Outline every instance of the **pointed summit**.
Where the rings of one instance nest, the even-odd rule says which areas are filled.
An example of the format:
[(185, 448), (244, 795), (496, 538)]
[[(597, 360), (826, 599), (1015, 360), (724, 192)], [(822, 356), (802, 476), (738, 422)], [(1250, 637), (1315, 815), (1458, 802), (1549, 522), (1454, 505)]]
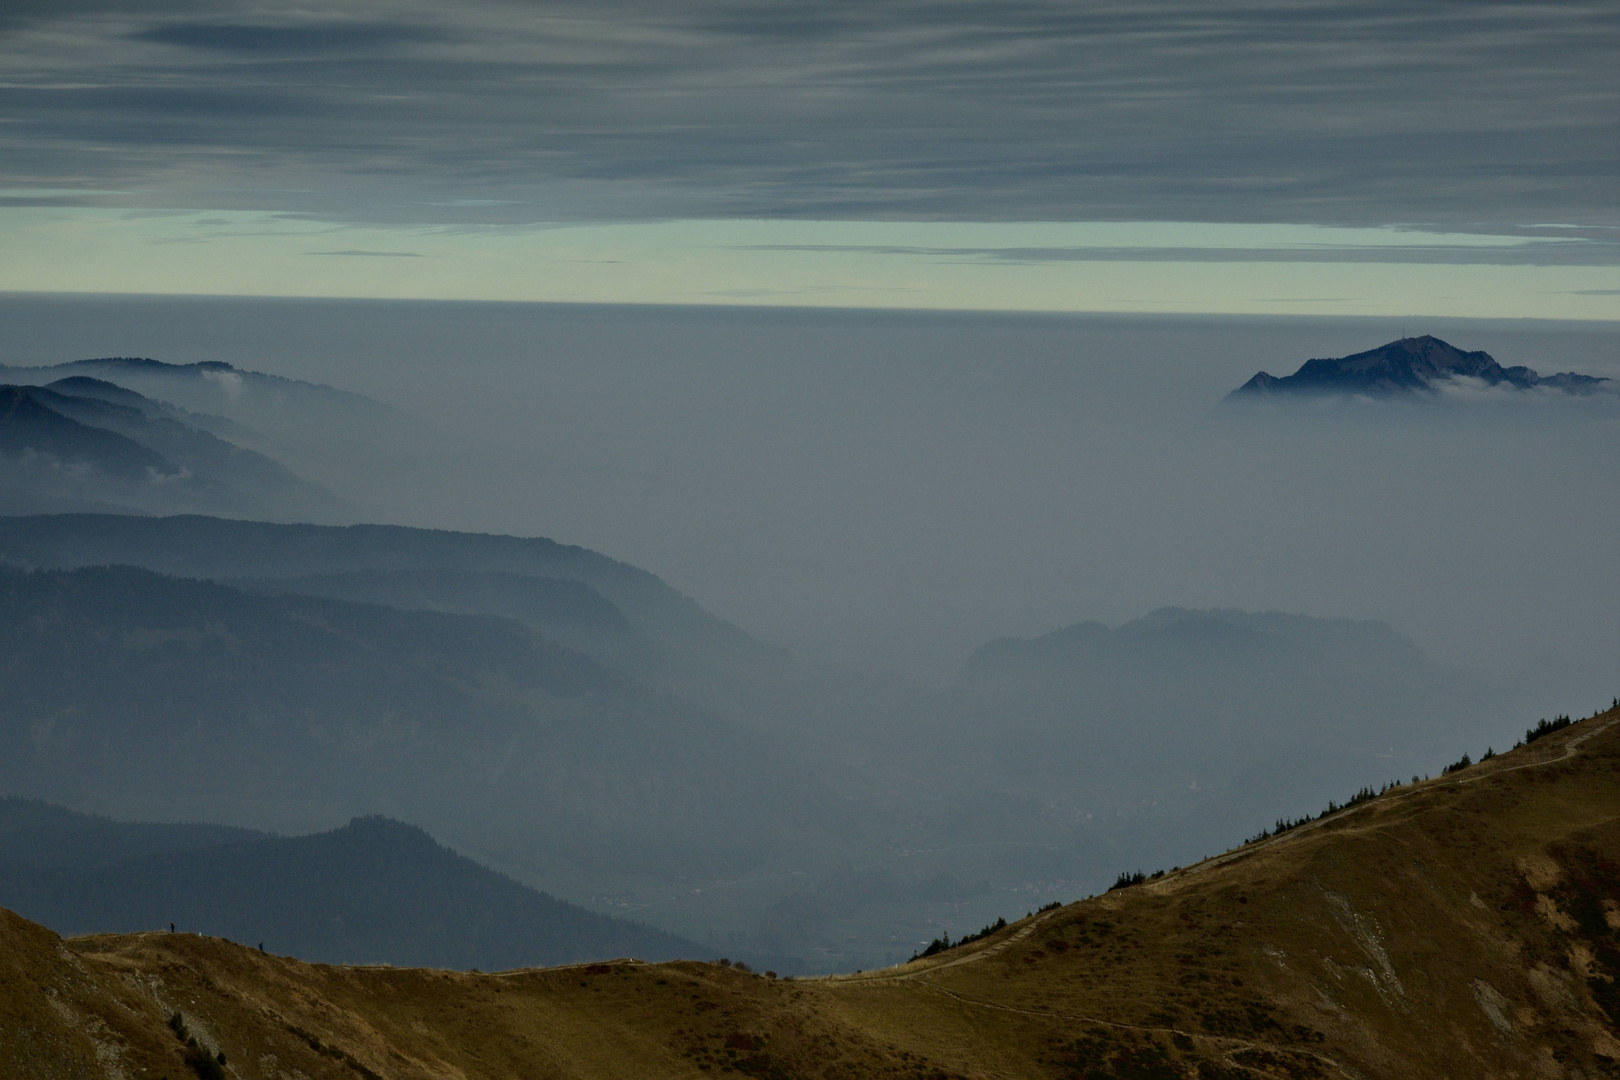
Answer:
[(1262, 371), (1229, 395), (1228, 400), (1290, 395), (1360, 395), (1387, 397), (1431, 392), (1449, 380), (1465, 378), (1518, 390), (1547, 387), (1578, 395), (1594, 392), (1610, 380), (1564, 372), (1545, 378), (1526, 366), (1504, 367), (1484, 351), (1464, 351), (1436, 337), (1425, 335), (1400, 339), (1371, 350), (1340, 358), (1309, 359), (1292, 376), (1276, 377)]

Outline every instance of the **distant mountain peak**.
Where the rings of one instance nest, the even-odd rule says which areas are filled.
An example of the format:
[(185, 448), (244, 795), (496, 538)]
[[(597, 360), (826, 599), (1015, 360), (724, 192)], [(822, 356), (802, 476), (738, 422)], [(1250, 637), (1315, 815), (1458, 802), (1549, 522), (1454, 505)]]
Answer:
[(0, 901), (71, 933), (145, 929), (171, 921), (235, 939), (267, 939), (278, 949), (325, 962), (378, 962), (495, 969), (586, 961), (633, 954), (655, 959), (702, 956), (706, 947), (636, 922), (601, 915), (520, 883), (445, 846), (417, 825), (382, 816), (355, 817), (344, 827), (289, 838), (214, 825), (154, 825), (97, 818), (43, 802), (0, 798)]
[(1374, 349), (1340, 358), (1308, 359), (1293, 375), (1277, 377), (1262, 370), (1228, 396), (1227, 400), (1250, 400), (1269, 397), (1354, 395), (1390, 397), (1433, 393), (1452, 380), (1471, 379), (1489, 386), (1521, 391), (1545, 388), (1581, 396), (1605, 389), (1609, 379), (1564, 372), (1545, 377), (1527, 366), (1504, 367), (1485, 351), (1465, 351), (1431, 335), (1398, 339)]

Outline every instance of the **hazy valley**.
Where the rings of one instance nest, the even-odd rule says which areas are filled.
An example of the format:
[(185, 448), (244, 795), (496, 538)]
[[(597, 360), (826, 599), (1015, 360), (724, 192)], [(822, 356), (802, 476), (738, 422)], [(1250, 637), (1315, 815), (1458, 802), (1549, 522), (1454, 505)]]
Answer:
[(1620, 24), (1612, 4), (1127, 4), (679, 0), (675, 3), (25, 0), (0, 6), (0, 1080), (597, 1080), (696, 1076), (780, 1080), (1595, 1080), (1620, 1076), (1620, 219)]
[[(962, 933), (1008, 911), (1099, 890), (1124, 869), (1187, 862), (1366, 785), (1432, 773), (1462, 750), (1501, 744), (1567, 675), (1537, 658), (1470, 669), (1439, 663), (1385, 622), (1168, 607), (1109, 626), (1096, 622), (980, 643), (943, 684), (803, 658), (718, 617), (650, 572), (585, 548), (541, 539), (391, 526), (280, 524), (243, 518), (298, 513), (291, 494), (317, 490), (341, 519), (344, 496), (316, 489), (266, 455), (272, 451), (331, 475), (354, 443), (362, 460), (386, 457), (414, 438), (417, 453), (445, 453), (429, 425), (359, 395), (221, 364), (110, 360), (10, 370), (20, 408), (0, 429), (13, 443), (14, 490), (76, 501), (91, 482), (119, 508), (163, 512), (144, 453), (193, 462), (185, 481), (253, 494), (231, 517), (52, 514), (0, 518), (0, 630), (7, 642), (4, 790), (129, 821), (212, 821), (279, 834), (310, 834), (377, 813), (401, 820), (528, 885), (790, 973), (897, 963), (940, 932)], [(52, 458), (73, 483), (41, 480), (17, 454)], [(282, 477), (274, 492), (242, 477)]]
[[(347, 391), (222, 364), (111, 360), (8, 370), (10, 411), (0, 418), (8, 515), (0, 534), (0, 907), (73, 938), (75, 1036), (25, 1024), (15, 1059), (165, 1061), (225, 1053), (231, 1075), (428, 1075), (437, 1070), (673, 1075), (716, 1068), (752, 1075), (1345, 1075), (1414, 1058), (1380, 1008), (1409, 1021), (1407, 964), (1380, 935), (1406, 935), (1416, 904), (1341, 898), (1387, 887), (1338, 823), (1375, 817), (1461, 874), (1448, 840), (1392, 808), (1455, 789), (1436, 777), (1463, 752), (1504, 751), (1549, 702), (1584, 701), (1609, 682), (1601, 644), (1445, 663), (1385, 619), (1310, 616), (1221, 604), (1166, 606), (1024, 634), (984, 634), (944, 678), (810, 655), (729, 621), (651, 571), (588, 547), (532, 536), (356, 522), (383, 475), (402, 493), (407, 469), (480, 469), (465, 436)], [(1563, 422), (1421, 388), (1429, 413), (1312, 412), (1319, 397), (1271, 394), (1260, 413), (1212, 409), (1184, 442), (1217, 459), (1298, 431), (1337, 445), (1393, 438), (1456, 457), (1486, 431)], [(1538, 968), (1471, 979), (1492, 989), (1418, 996), (1534, 1053), (1602, 1064), (1603, 967), (1587, 988)], [(1605, 783), (1589, 758), (1577, 763), (1581, 854), (1552, 856), (1598, 893), (1609, 887)], [(37, 986), (59, 979), (46, 932), (13, 920), (11, 957)], [(1209, 915), (1261, 886), (1241, 868), (1265, 864), (1267, 936)], [(480, 1010), (510, 991), (519, 1013), (478, 1013), (475, 1040), (432, 1019), (433, 1008)], [(1611, 394), (1560, 391), (1587, 430), (1608, 430)], [(227, 996), (180, 1008), (171, 982), (183, 968)], [(355, 993), (405, 995), (413, 1020), (356, 1006)], [(280, 993), (320, 1002), (325, 1019), (293, 1018)], [(1572, 1027), (1524, 1019), (1526, 1007), (1589, 1017)], [(1334, 951), (1342, 934), (1372, 959), (1363, 972)], [(1354, 561), (1354, 529), (1322, 553)], [(1503, 912), (1505, 884), (1469, 885)], [(1520, 913), (1499, 932), (1541, 941)], [(1514, 1013), (1508, 982), (1542, 996)], [(940, 951), (1001, 917), (1013, 926)], [(192, 1047), (159, 1024), (178, 1010)], [(564, 966), (531, 975), (452, 974)], [(634, 1039), (606, 1035), (636, 1017)], [(1120, 528), (1145, 511), (1126, 500)], [(1014, 1028), (973, 1018), (986, 1007)], [(98, 971), (129, 974), (115, 991)]]
[(0, 520), (0, 556), (29, 570), (0, 571), (0, 620), (8, 652), (5, 787), (12, 792), (132, 819), (212, 821), (288, 833), (378, 812), (404, 819), (526, 882), (661, 925), (784, 971), (836, 969), (902, 960), (938, 926), (960, 928), (999, 909), (1101, 888), (1121, 867), (1191, 859), (1267, 822), (1371, 784), (1422, 772), (1492, 738), (1486, 689), (1380, 624), (1213, 611), (1165, 610), (1113, 630), (1094, 624), (981, 647), (942, 693), (890, 684), (865, 697), (866, 679), (808, 667), (715, 618), (644, 571), (546, 541), (372, 527), (284, 526), (210, 518), (67, 516)]

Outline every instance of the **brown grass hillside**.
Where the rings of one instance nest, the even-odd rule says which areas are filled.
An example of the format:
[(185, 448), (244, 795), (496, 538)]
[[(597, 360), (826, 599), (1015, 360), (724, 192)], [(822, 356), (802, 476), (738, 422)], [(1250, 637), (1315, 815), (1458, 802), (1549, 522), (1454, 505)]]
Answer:
[[(1611, 711), (1446, 778), (1401, 788), (1312, 824), (1150, 882), (1027, 918), (986, 940), (899, 968), (822, 980), (774, 980), (711, 964), (631, 962), (489, 974), (304, 964), (219, 940), (163, 932), (66, 940), (6, 912), (0, 919), (0, 1072), (4, 1077), (255, 1078), (775, 1077), (1062, 1077), (1146, 1080), (1199, 1077), (1620, 1077), (1620, 712)], [(167, 1023), (176, 1011), (197, 1048), (187, 1047)]]

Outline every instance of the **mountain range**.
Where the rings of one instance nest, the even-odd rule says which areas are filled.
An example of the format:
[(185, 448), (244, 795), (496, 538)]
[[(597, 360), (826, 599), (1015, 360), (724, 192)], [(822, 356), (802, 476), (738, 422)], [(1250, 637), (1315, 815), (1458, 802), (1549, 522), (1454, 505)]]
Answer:
[[(176, 438), (201, 458), (203, 476), (189, 483), (160, 485), (114, 477), (69, 466), (47, 474), (37, 458), (21, 470), (15, 455), (0, 456), (0, 512), (19, 513), (90, 510), (161, 514), (196, 512), (285, 521), (345, 522), (379, 514), (375, 502), (399, 510), (391, 498), (434, 463), (467, 449), (452, 433), (362, 394), (317, 383), (245, 369), (220, 361), (172, 363), (145, 357), (107, 357), (36, 366), (0, 365), (0, 384), (53, 388), (76, 397), (95, 397), (138, 409), (168, 434), (170, 447), (154, 445), (152, 428), (116, 430), (182, 469), (198, 471), (198, 462), (172, 460)], [(90, 427), (113, 427), (104, 417), (78, 418)], [(265, 460), (280, 474), (270, 483), (263, 471)], [(296, 477), (297, 487), (287, 487), (286, 476)], [(95, 454), (78, 454), (93, 463)]]
[(74, 377), (90, 377), (166, 403), (195, 417), (197, 424), (223, 437), (274, 438), (287, 442), (309, 441), (327, 444), (335, 438), (383, 440), (397, 447), (420, 435), (421, 423), (370, 397), (329, 386), (240, 368), (218, 360), (178, 365), (146, 357), (107, 357), (36, 366), (0, 365), (0, 380), (21, 385), (40, 385)]
[(13, 914), (0, 912), (0, 1069), (22, 1077), (68, 1075), (423, 1078), (716, 1076), (981, 1080), (1203, 1080), (1218, 1078), (1606, 1077), (1620, 1061), (1620, 784), (1620, 709), (1611, 709), (1476, 764), (1459, 763), (1443, 777), (1388, 788), (1197, 863), (1125, 877), (1103, 894), (1012, 916), (901, 965), (821, 979), (780, 979), (726, 963), (609, 963), (485, 974), (396, 968), (311, 965), (213, 937), (159, 932), (62, 938)]
[[(1113, 629), (1093, 622), (983, 645), (944, 688), (802, 661), (713, 614), (652, 573), (597, 552), (544, 539), (377, 525), (310, 524), (353, 517), (336, 498), (279, 463), (327, 458), (347, 440), (404, 461), (422, 425), (358, 394), (220, 365), (117, 358), (4, 371), (0, 510), (109, 510), (0, 516), (0, 791), (123, 818), (205, 821), (240, 829), (311, 835), (378, 814), (418, 828), (522, 883), (784, 971), (838, 970), (901, 959), (941, 932), (960, 933), (1008, 906), (1101, 887), (1129, 859), (1185, 862), (1277, 817), (1295, 815), (1346, 788), (1433, 771), (1458, 748), (1497, 742), (1524, 704), (1489, 675), (1447, 669), (1385, 624), (1228, 610), (1162, 609)], [(77, 881), (89, 910), (121, 885), (100, 870)]]
[(777, 743), (533, 635), (522, 623), (500, 617), (402, 609), (298, 595), (264, 595), (128, 567), (87, 567), (74, 570), (0, 571), (0, 634), (8, 708), (0, 717), (0, 783), (13, 792), (132, 816), (224, 820), (257, 827), (304, 828), (374, 812), (408, 818), (452, 838), (476, 837), (478, 852), (522, 851), (533, 872), (629, 865), (662, 875), (735, 872), (767, 857), (791, 858), (843, 816), (808, 762), (792, 762)]
[(248, 431), (230, 419), (191, 411), (97, 377), (77, 373), (42, 384), (0, 385), (0, 510), (11, 513), (62, 510), (110, 509), (152, 513), (190, 511), (314, 520), (340, 519), (354, 513), (351, 505), (320, 485), (305, 481), (272, 458), (246, 445), (252, 441)]
[(1437, 664), (1385, 624), (1230, 611), (1166, 609), (1113, 630), (1094, 623), (985, 645), (939, 693), (806, 666), (718, 618), (643, 569), (548, 540), (374, 526), (289, 525), (215, 518), (75, 514), (0, 518), (0, 689), (0, 791), (123, 818), (204, 821), (301, 834), (377, 813), (408, 822), (525, 883), (611, 913), (630, 914), (730, 955), (767, 956), (778, 970), (828, 970), (902, 958), (945, 927), (955, 932), (1010, 901), (1099, 887), (1127, 857), (1180, 862), (1350, 787), (1433, 770), (1461, 745), (1482, 746), (1506, 730), (1481, 719), (1516, 707), (1512, 698)]
[(1526, 366), (1504, 367), (1484, 351), (1463, 351), (1432, 335), (1401, 339), (1367, 351), (1340, 358), (1308, 359), (1294, 374), (1278, 377), (1262, 371), (1228, 395), (1228, 402), (1287, 396), (1364, 396), (1381, 398), (1431, 394), (1464, 381), (1511, 391), (1547, 390), (1573, 395), (1587, 395), (1611, 390), (1612, 380), (1567, 371), (1544, 377)]

